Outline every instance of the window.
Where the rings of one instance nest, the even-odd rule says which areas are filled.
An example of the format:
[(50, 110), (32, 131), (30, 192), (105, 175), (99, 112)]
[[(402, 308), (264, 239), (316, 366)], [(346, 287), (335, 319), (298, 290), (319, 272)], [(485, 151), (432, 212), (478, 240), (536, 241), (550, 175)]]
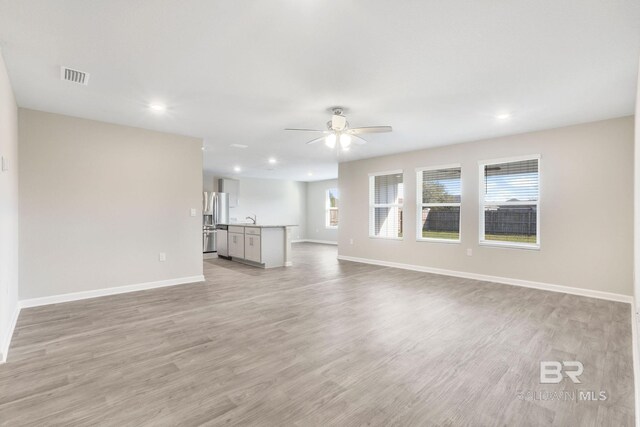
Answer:
[(403, 173), (400, 169), (399, 171), (386, 172), (377, 174), (370, 174), (369, 178), (370, 182), (370, 186), (369, 195), (370, 199), (369, 220), (369, 236), (374, 237), (392, 239), (401, 239), (403, 235), (403, 220), (402, 216), (403, 196)]
[(432, 168), (423, 168), (417, 169), (417, 199), (418, 203), (417, 220), (417, 239), (422, 240), (451, 242), (460, 242), (460, 218), (461, 196), (461, 165), (449, 165)]
[(539, 156), (530, 156), (525, 158), (511, 159), (500, 161), (480, 162), (480, 181), (481, 185), (480, 204), (480, 243), (485, 244), (529, 248), (539, 248), (540, 239), (539, 230)]
[(339, 190), (336, 188), (331, 188), (326, 191), (326, 199), (325, 203), (326, 209), (326, 217), (325, 224), (326, 228), (338, 228), (338, 216), (339, 194)]

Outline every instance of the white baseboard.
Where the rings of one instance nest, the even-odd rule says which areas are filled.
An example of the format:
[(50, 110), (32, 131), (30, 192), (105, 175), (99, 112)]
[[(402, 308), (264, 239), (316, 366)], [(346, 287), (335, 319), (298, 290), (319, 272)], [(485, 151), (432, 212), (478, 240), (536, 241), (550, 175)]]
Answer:
[(17, 322), (21, 308), (20, 304), (18, 303), (12, 315), (8, 328), (1, 344), (0, 353), (0, 363), (5, 363), (7, 359), (9, 349), (11, 341)]
[(319, 240), (313, 239), (304, 239), (300, 240), (292, 241), (292, 243), (313, 243), (322, 244), (333, 245), (337, 245), (339, 244), (335, 241)]
[(473, 273), (442, 269), (416, 265), (347, 256), (339, 255), (338, 259), (343, 260), (396, 268), (464, 278), (524, 287), (549, 291), (558, 292), (582, 296), (607, 300), (632, 304), (634, 300), (632, 296), (606, 292), (538, 282)]
[(37, 298), (20, 300), (18, 305), (22, 308), (34, 307), (86, 299), (119, 294), (139, 291), (191, 283), (200, 282), (205, 280), (204, 275), (195, 276), (172, 279), (121, 286), (94, 290), (63, 294)]

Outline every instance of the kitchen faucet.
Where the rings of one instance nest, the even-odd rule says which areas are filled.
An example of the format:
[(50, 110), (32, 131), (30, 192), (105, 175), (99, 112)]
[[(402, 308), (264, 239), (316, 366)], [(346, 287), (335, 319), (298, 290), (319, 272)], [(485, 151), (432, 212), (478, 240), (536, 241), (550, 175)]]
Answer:
[(248, 216), (244, 219), (250, 219), (253, 223), (255, 225), (257, 221), (257, 215), (253, 214), (255, 215), (253, 217), (249, 216)]

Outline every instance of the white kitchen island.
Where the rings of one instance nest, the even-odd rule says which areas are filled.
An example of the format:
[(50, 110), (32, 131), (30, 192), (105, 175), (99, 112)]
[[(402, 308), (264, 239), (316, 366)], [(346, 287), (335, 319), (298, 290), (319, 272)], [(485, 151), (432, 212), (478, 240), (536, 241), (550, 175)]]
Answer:
[(296, 225), (273, 225), (251, 224), (226, 224), (228, 227), (227, 241), (228, 249), (228, 259), (263, 268), (272, 268), (292, 265), (291, 258), (291, 243), (290, 228)]

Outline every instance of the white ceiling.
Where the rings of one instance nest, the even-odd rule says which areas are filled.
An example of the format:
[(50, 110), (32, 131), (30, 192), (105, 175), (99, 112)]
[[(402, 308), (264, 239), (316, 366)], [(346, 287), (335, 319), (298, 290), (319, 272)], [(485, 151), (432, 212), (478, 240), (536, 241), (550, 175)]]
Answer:
[[(284, 132), (285, 127), (322, 127), (329, 118), (328, 106), (344, 105), (351, 126), (393, 125), (393, 133), (368, 136), (370, 144), (354, 147), (342, 161), (632, 114), (640, 46), (640, 3), (636, 0), (412, 0), (392, 1), (308, 0), (180, 1), (140, 0), (66, 1), (0, 0), (0, 43), (19, 106), (205, 138), (205, 170), (230, 176), (234, 165), (242, 166), (241, 176), (311, 180), (336, 177), (338, 158), (324, 144), (305, 145), (311, 135)], [(91, 73), (87, 88), (60, 81), (59, 72), (61, 64)], [(169, 111), (163, 115), (149, 113), (147, 105), (156, 100), (167, 104)], [(511, 120), (498, 121), (494, 114), (512, 112)], [(268, 156), (279, 159), (273, 170), (268, 170)], [(228, 147), (232, 143), (249, 145), (245, 150)]]

